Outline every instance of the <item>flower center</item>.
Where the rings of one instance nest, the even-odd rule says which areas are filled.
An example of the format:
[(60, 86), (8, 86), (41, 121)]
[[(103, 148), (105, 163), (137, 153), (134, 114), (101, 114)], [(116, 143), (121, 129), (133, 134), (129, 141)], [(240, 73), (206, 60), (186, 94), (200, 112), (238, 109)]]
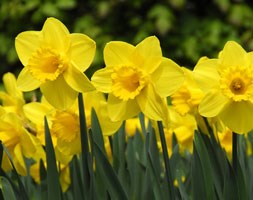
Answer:
[(242, 94), (244, 93), (246, 88), (245, 89), (245, 84), (243, 80), (240, 78), (236, 78), (232, 80), (230, 86), (230, 90), (235, 94)]
[(146, 85), (148, 81), (148, 77), (139, 69), (135, 67), (131, 66), (121, 66), (123, 67), (118, 67), (114, 69), (114, 71), (111, 76), (112, 80), (112, 91), (115, 96), (125, 101), (129, 100), (130, 99), (134, 99)]
[(52, 129), (58, 139), (66, 142), (70, 142), (80, 135), (79, 130), (79, 123), (78, 116), (74, 113), (66, 111), (57, 111), (54, 116), (53, 122), (52, 125)]
[(67, 67), (68, 66), (68, 62), (65, 56), (58, 53), (54, 50), (48, 47), (44, 48), (39, 48), (32, 56), (29, 60), (27, 66), (31, 73), (34, 77), (42, 82), (44, 82), (48, 80), (52, 81), (56, 79)]
[(253, 94), (253, 69), (242, 67), (231, 67), (220, 71), (221, 79), (220, 81), (221, 85), (221, 89), (224, 95), (225, 95), (235, 101), (249, 100), (249, 99)]

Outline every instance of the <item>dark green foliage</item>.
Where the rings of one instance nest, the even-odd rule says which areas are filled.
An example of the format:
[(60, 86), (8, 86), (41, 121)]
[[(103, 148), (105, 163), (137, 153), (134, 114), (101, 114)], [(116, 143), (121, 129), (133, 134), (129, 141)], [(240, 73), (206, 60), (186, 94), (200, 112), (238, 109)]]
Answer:
[(28, 30), (41, 30), (43, 24), (46, 18), (52, 16), (58, 18), (68, 27), (71, 32), (78, 32), (87, 34), (97, 42), (97, 51), (93, 67), (86, 72), (90, 77), (93, 73), (95, 69), (103, 67), (103, 49), (106, 43), (112, 40), (122, 40), (131, 43), (136, 44), (146, 37), (152, 35), (156, 35), (160, 40), (164, 56), (168, 57), (176, 61), (180, 65), (192, 68), (201, 56), (205, 56), (212, 57), (217, 56), (217, 52), (221, 50), (226, 41), (231, 40), (236, 40), (247, 50), (253, 50), (252, 26), (253, 16), (253, 6), (252, 2), (244, 0), (239, 1), (219, 0), (205, 0), (201, 1), (189, 0), (173, 0), (163, 1), (141, 0), (130, 1), (114, 0), (111, 1), (101, 0), (96, 1), (90, 0), (7, 0), (2, 0), (0, 6), (0, 50), (1, 68), (0, 73), (1, 77), (4, 72), (11, 71), (13, 72), (21, 70), (21, 63), (18, 61), (14, 46), (14, 39), (20, 32)]

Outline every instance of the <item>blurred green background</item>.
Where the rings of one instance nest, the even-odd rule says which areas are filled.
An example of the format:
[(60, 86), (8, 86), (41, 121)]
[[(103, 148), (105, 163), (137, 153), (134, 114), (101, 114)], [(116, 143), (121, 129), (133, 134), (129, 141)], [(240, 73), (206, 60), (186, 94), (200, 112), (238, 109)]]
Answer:
[(1, 61), (0, 72), (1, 78), (3, 73), (10, 71), (15, 73), (19, 72), (22, 66), (17, 57), (14, 46), (14, 40), (18, 33), (28, 30), (41, 30), (43, 24), (47, 17), (53, 16), (61, 20), (68, 28), (72, 32), (78, 32), (86, 34), (96, 41), (97, 45), (97, 49), (96, 56), (91, 68), (87, 71), (87, 75), (91, 76), (94, 71), (103, 66), (103, 48), (108, 41), (117, 40), (121, 40), (135, 45), (147, 36), (156, 35), (160, 40), (163, 52), (163, 55), (172, 59), (182, 66), (193, 68), (198, 59), (202, 56), (215, 57), (227, 40), (234, 40), (238, 42), (248, 51), (253, 50), (253, 1), (239, 0), (169, 0), (165, 1), (145, 0), (35, 0), (1, 0), (0, 6), (0, 57)]

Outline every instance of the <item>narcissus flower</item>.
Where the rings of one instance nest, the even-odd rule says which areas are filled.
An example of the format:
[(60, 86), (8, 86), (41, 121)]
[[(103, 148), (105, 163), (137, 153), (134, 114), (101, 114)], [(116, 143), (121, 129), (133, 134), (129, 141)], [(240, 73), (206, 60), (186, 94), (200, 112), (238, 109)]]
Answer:
[(78, 92), (87, 92), (95, 89), (83, 72), (88, 68), (92, 61), (95, 53), (95, 42), (87, 36), (83, 34), (70, 34), (67, 28), (58, 20), (51, 17), (46, 20), (41, 31), (28, 31), (20, 33), (16, 38), (15, 45), (18, 56), (23, 65), (25, 66), (18, 76), (17, 85), (23, 91), (31, 91), (40, 87), (41, 90), (47, 101), (55, 107), (61, 109), (65, 109), (69, 107), (73, 104), (77, 97)]
[[(15, 113), (6, 113), (2, 111), (1, 110), (2, 113), (0, 117), (0, 137), (4, 145), (5, 145), (13, 159), (14, 165), (16, 169), (19, 174), (25, 176), (27, 172), (24, 157), (29, 158), (33, 158), (36, 160), (37, 155), (36, 154), (41, 147), (39, 141), (24, 128), (22, 123), (19, 118)], [(2, 166), (5, 171), (7, 171), (11, 170), (11, 166), (6, 155), (4, 153), (3, 159)]]
[(252, 118), (253, 108), (253, 52), (247, 53), (240, 45), (232, 41), (230, 41), (225, 44), (224, 48), (217, 59), (207, 59), (196, 65), (194, 71), (196, 79), (199, 85), (205, 93), (205, 94), (199, 106), (199, 110), (200, 114), (206, 117), (219, 117), (224, 124), (226, 126), (234, 132), (239, 133), (246, 133), (253, 129), (253, 122)]
[(109, 42), (105, 47), (104, 52), (104, 58), (106, 67), (95, 72), (91, 80), (99, 92), (109, 93), (108, 100), (108, 112), (111, 119), (117, 121), (132, 118), (142, 111), (148, 118), (155, 120), (163, 120), (166, 115), (166, 105), (163, 98), (168, 96), (177, 90), (183, 82), (184, 76), (182, 69), (175, 63), (171, 60), (163, 57), (160, 46), (159, 41), (156, 37), (152, 36), (145, 39), (136, 46), (133, 46), (127, 43), (118, 41)]
[(184, 83), (175, 93), (171, 95), (171, 102), (174, 107), (176, 111), (182, 115), (184, 115), (188, 113), (192, 113), (195, 114), (197, 110), (197, 108), (203, 96), (203, 92), (196, 83), (193, 76), (193, 72), (192, 71), (188, 69), (183, 67), (182, 69), (183, 69), (185, 73), (185, 78), (186, 76)]
[(22, 108), (25, 103), (24, 96), (23, 98), (23, 93), (17, 88), (16, 79), (15, 75), (9, 72), (3, 75), (3, 80), (5, 91), (0, 91), (0, 97), (2, 104), (3, 107), (6, 112), (12, 112), (17, 114), (22, 118), (24, 118), (23, 110)]

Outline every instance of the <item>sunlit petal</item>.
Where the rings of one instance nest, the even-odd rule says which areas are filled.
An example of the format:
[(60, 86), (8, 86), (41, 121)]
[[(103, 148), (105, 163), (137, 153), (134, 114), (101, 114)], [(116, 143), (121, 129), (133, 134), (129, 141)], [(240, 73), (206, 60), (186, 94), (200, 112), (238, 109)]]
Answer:
[(112, 121), (118, 121), (128, 119), (137, 115), (140, 111), (140, 109), (136, 101), (134, 100), (123, 101), (114, 96), (110, 94), (109, 93), (108, 102), (108, 114)]
[(71, 48), (69, 52), (71, 58), (75, 64), (82, 72), (86, 70), (90, 65), (93, 60), (95, 54), (96, 44), (92, 39), (87, 36), (83, 34), (79, 34), (75, 33), (74, 34), (70, 34), (71, 44)]
[(42, 31), (44, 42), (51, 46), (51, 47), (60, 51), (65, 51), (69, 48), (70, 42), (69, 32), (65, 25), (57, 19), (52, 17), (49, 18), (48, 17), (43, 26)]
[(32, 54), (33, 53), (39, 48), (41, 41), (41, 33), (38, 31), (25, 31), (27, 32), (23, 32), (18, 35), (15, 40), (15, 45), (16, 51), (20, 60), (25, 67), (28, 63), (28, 61)]
[(113, 69), (103, 68), (104, 69), (97, 70), (93, 75), (91, 79), (91, 80), (93, 84), (96, 88), (98, 91), (102, 92), (107, 93), (111, 92), (112, 88), (112, 80), (111, 75), (113, 71)]
[(90, 81), (84, 73), (79, 70), (81, 69), (79, 69), (73, 65), (72, 65), (68, 67), (63, 75), (64, 78), (68, 85), (76, 91), (81, 92), (85, 92), (83, 93), (90, 91), (95, 90), (95, 88), (91, 83)]
[(106, 66), (110, 67), (111, 66), (127, 65), (131, 64), (130, 56), (133, 52), (135, 49), (135, 47), (127, 43), (119, 41), (113, 41), (108, 43), (107, 43), (104, 49), (104, 58)]
[[(136, 46), (136, 48), (135, 52), (137, 52), (138, 53), (133, 55), (135, 56), (133, 59), (135, 64), (137, 65), (148, 73), (152, 73), (153, 71), (157, 69), (162, 60), (162, 53), (159, 40), (154, 36), (150, 36), (152, 37), (148, 37), (141, 42)], [(139, 58), (139, 59), (136, 58), (140, 57)]]
[(17, 85), (18, 89), (22, 90), (23, 91), (30, 91), (38, 88), (39, 86), (40, 88), (41, 83), (40, 81), (36, 79), (31, 75), (26, 67), (24, 68), (23, 68), (19, 75), (17, 79)]
[(138, 105), (140, 106), (141, 110), (148, 118), (161, 121), (161, 120), (165, 120), (168, 111), (164, 101), (162, 99), (155, 91), (153, 87), (150, 85), (148, 86), (147, 86), (137, 98)]
[(62, 76), (59, 77), (59, 78), (54, 81), (50, 82), (47, 82), (41, 85), (41, 90), (44, 95), (44, 96), (48, 102), (56, 108), (61, 109), (66, 109), (72, 105), (75, 101), (77, 97), (78, 94), (79, 93), (74, 90), (67, 84)]
[(217, 116), (228, 102), (229, 101), (227, 97), (226, 97), (221, 93), (219, 91), (213, 90), (206, 94), (200, 103), (199, 108), (199, 110), (200, 114), (206, 117), (213, 117)]
[(155, 87), (156, 92), (161, 96), (164, 97), (171, 95), (173, 93), (182, 85), (185, 78), (183, 70), (174, 62), (172, 60), (164, 58), (163, 61), (158, 68), (154, 73), (154, 77), (153, 75), (152, 77)]

